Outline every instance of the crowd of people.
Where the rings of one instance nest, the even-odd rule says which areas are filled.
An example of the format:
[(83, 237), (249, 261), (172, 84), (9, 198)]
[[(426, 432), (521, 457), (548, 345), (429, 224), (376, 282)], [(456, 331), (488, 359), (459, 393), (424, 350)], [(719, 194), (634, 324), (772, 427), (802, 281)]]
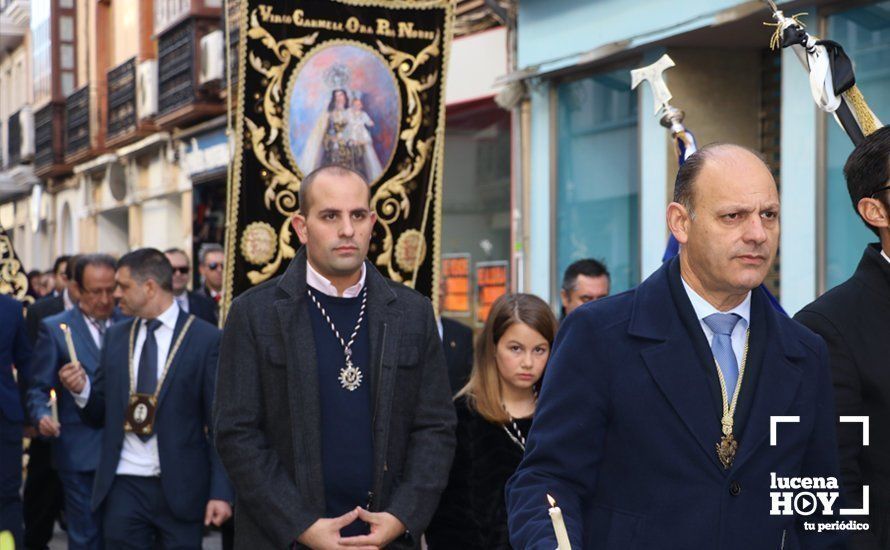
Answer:
[[(880, 242), (868, 246), (854, 276), (791, 318), (774, 308), (761, 286), (777, 254), (780, 204), (776, 183), (761, 156), (743, 147), (723, 143), (703, 147), (681, 167), (666, 217), (681, 252), (634, 289), (610, 297), (609, 271), (599, 260), (582, 259), (567, 268), (561, 286), (562, 318), (539, 296), (511, 292), (496, 300), (478, 336), (456, 321), (436, 316), (430, 299), (383, 276), (366, 258), (376, 217), (365, 177), (345, 166), (323, 166), (302, 180), (293, 228), (302, 246), (282, 276), (249, 289), (232, 302), (222, 332), (218, 327), (224, 255), (220, 246), (205, 246), (199, 254), (202, 288), (190, 291), (190, 257), (182, 250), (137, 249), (119, 258), (98, 254), (59, 258), (52, 269), (53, 291), (26, 310), (7, 296), (0, 299), (1, 529), (9, 529), (24, 548), (44, 548), (62, 507), (70, 548), (199, 548), (205, 528), (224, 526), (226, 547), (249, 548), (469, 549), (556, 548), (559, 535), (575, 548), (833, 548), (890, 548), (890, 451), (884, 437), (890, 405), (887, 332), (890, 321), (890, 128), (883, 128), (858, 145), (844, 168), (852, 205)], [(838, 478), (844, 491), (832, 509), (864, 507), (869, 528), (852, 536), (806, 529), (802, 517), (770, 514), (770, 474), (791, 478)], [(874, 436), (868, 447), (838, 416), (870, 416)], [(782, 428), (781, 445), (768, 440), (771, 416), (798, 416), (799, 422)], [(31, 438), (23, 514), (20, 500), (22, 436)], [(547, 511), (557, 501), (566, 531)]]

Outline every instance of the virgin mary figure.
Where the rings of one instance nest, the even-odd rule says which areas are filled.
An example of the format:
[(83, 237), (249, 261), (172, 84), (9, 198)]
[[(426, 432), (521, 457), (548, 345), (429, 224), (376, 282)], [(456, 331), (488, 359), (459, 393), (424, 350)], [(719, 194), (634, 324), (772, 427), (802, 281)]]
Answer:
[(350, 109), (348, 94), (344, 88), (333, 89), (327, 109), (320, 115), (306, 141), (305, 147), (299, 161), (299, 166), (307, 173), (319, 167), (335, 164), (349, 168), (363, 175), (369, 182), (373, 182), (380, 176), (382, 169), (378, 157), (370, 140), (357, 141), (352, 138), (355, 133), (353, 127), (357, 119), (368, 125), (373, 125), (368, 116), (362, 109), (359, 101), (358, 113)]

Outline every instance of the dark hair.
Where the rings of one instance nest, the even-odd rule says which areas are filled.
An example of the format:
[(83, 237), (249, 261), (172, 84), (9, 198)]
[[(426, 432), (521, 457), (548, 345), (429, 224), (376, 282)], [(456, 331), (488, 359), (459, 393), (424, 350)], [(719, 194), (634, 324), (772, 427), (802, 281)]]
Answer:
[[(348, 167), (336, 164), (332, 164), (317, 168), (304, 177), (300, 184), (300, 188), (298, 192), (299, 210), (304, 216), (308, 214), (311, 203), (309, 193), (310, 188), (313, 182), (321, 175), (328, 175), (338, 177), (344, 177), (351, 176), (359, 178), (368, 187), (368, 182), (362, 174)], [(369, 203), (370, 201), (370, 189), (369, 191)]]
[(583, 275), (589, 277), (597, 277), (602, 276), (611, 277), (604, 263), (595, 259), (589, 258), (576, 261), (570, 265), (565, 271), (562, 283), (562, 289), (567, 292), (571, 292), (575, 289), (578, 276)]
[(74, 278), (79, 288), (83, 289), (83, 283), (84, 273), (87, 266), (94, 266), (99, 267), (104, 266), (110, 268), (113, 272), (117, 266), (114, 258), (107, 254), (87, 254), (76, 257), (74, 272)]
[(29, 280), (34, 277), (39, 277), (43, 275), (43, 273), (38, 269), (33, 269), (27, 273), (27, 277)]
[(82, 257), (82, 255), (71, 255), (66, 266), (65, 274), (69, 281), (75, 281), (75, 272), (76, 266)]
[[(844, 174), (847, 182), (847, 186), (854, 210), (858, 213), (858, 204), (861, 199), (872, 197), (881, 188), (890, 184), (890, 127), (885, 126), (865, 138), (853, 151), (846, 162), (844, 168)], [(863, 219), (863, 223), (875, 234), (879, 234), (878, 229), (870, 225)], [(890, 199), (885, 198), (882, 202), (890, 210)]]
[(67, 255), (62, 255), (57, 257), (53, 265), (52, 270), (53, 274), (57, 274), (61, 265), (66, 263), (66, 274), (67, 272), (67, 264), (71, 257)]
[(673, 201), (684, 206), (690, 215), (694, 217), (694, 190), (693, 185), (706, 163), (716, 152), (726, 149), (734, 149), (746, 151), (760, 160), (768, 170), (769, 167), (761, 153), (745, 146), (730, 143), (716, 142), (707, 145), (699, 149), (687, 159), (680, 167), (675, 179)]
[[(199, 256), (199, 264), (204, 265), (206, 261), (206, 256), (210, 253), (218, 252), (224, 254), (224, 249), (221, 244), (209, 242), (208, 243), (204, 243), (200, 246), (198, 254)], [(182, 251), (177, 249), (173, 249), (180, 252), (185, 253)]]
[(125, 254), (118, 262), (118, 269), (125, 267), (130, 268), (131, 276), (140, 283), (144, 283), (149, 279), (153, 280), (165, 291), (172, 292), (172, 280), (173, 272), (171, 264), (165, 255), (157, 249), (151, 248), (141, 248)]
[(342, 93), (346, 99), (346, 106), (348, 106), (350, 102), (349, 97), (345, 90), (339, 88), (332, 91), (331, 98), (327, 110), (328, 112), (333, 111), (336, 105), (336, 98), (338, 92)]
[(455, 397), (466, 396), (468, 406), (490, 422), (497, 423), (507, 423), (511, 419), (503, 407), (496, 356), (497, 344), (508, 329), (515, 324), (524, 323), (540, 334), (552, 348), (558, 326), (556, 319), (549, 305), (538, 296), (522, 293), (501, 295), (492, 305), (482, 331), (477, 338), (474, 353), (474, 362), (468, 382)]

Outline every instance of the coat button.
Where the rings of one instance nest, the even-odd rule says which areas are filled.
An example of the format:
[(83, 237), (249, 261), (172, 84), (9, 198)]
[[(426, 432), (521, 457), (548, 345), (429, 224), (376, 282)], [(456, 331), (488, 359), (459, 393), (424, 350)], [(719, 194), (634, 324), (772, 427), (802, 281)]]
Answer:
[(740, 494), (741, 490), (741, 486), (739, 482), (738, 481), (734, 481), (730, 484), (729, 491), (732, 496), (737, 496)]

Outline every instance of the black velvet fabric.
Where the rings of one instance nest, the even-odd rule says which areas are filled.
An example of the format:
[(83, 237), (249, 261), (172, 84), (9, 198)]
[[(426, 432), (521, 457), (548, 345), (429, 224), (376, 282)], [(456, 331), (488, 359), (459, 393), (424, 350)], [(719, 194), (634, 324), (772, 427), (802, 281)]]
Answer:
[[(447, 487), (443, 494), (437, 511), (426, 533), (427, 542), (430, 550), (510, 549), (507, 522), (504, 489), (507, 481), (517, 468), (523, 456), (522, 449), (505, 433), (504, 426), (489, 422), (467, 406), (466, 399), (462, 397), (454, 402), (458, 419), (457, 432), (457, 448)], [(523, 436), (527, 437), (532, 418), (516, 419), (516, 423)]]

